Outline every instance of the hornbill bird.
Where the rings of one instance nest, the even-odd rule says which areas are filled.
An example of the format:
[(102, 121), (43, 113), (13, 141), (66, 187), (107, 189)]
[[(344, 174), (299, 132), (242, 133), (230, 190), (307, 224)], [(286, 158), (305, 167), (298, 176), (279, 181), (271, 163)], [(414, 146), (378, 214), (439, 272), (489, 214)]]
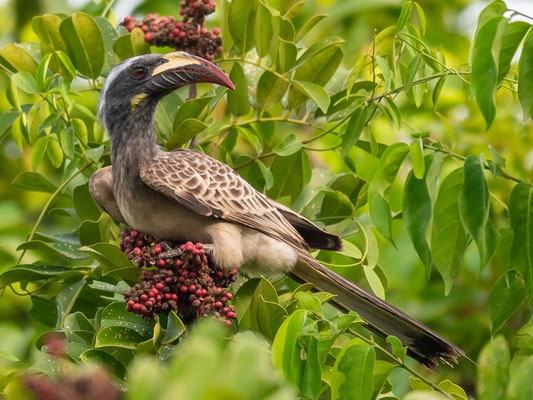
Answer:
[(227, 165), (200, 152), (187, 149), (164, 152), (157, 146), (154, 114), (158, 101), (173, 91), (185, 85), (203, 82), (218, 84), (233, 90), (234, 86), (230, 79), (215, 65), (201, 58), (182, 52), (175, 52), (164, 55), (150, 54), (130, 58), (113, 68), (103, 85), (99, 105), (99, 118), (109, 133), (112, 148), (111, 157), (112, 165), (96, 171), (91, 177), (89, 185), (91, 194), (99, 205), (116, 220), (163, 240), (200, 242), (209, 244), (214, 264), (227, 268), (242, 267), (253, 271), (290, 273), (295, 279), (312, 283), (319, 289), (336, 295), (334, 300), (342, 310), (355, 310), (368, 324), (370, 329), (382, 336), (396, 335), (408, 349), (409, 354), (429, 368), (436, 368), (438, 362), (457, 361), (457, 356), (466, 356), (461, 349), (409, 316), (322, 265), (311, 256), (308, 249), (341, 250), (342, 242), (338, 236), (327, 233), (289, 208), (270, 199), (256, 190)]

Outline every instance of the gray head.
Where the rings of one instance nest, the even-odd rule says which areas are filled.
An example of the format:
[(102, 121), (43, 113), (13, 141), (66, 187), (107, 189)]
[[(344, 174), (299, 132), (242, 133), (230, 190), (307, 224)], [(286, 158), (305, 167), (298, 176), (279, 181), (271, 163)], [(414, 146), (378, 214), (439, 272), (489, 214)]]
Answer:
[(230, 79), (216, 66), (208, 61), (184, 52), (175, 52), (167, 54), (150, 54), (133, 57), (128, 59), (114, 67), (106, 79), (101, 92), (98, 113), (100, 121), (104, 124), (111, 137), (118, 126), (122, 126), (130, 121), (150, 119), (155, 111), (155, 107), (160, 99), (175, 90), (187, 84), (206, 82), (218, 84), (234, 90), (234, 86)]

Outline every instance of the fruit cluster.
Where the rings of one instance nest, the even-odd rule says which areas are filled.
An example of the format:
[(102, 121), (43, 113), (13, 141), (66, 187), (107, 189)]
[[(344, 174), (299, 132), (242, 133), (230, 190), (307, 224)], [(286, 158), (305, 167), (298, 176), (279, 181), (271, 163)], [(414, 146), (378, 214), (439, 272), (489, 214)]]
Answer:
[(231, 320), (236, 317), (235, 307), (229, 304), (233, 297), (227, 289), (230, 284), (236, 280), (237, 270), (226, 270), (212, 265), (202, 243), (192, 243), (178, 244), (170, 242), (157, 242), (149, 235), (133, 230), (123, 230), (120, 247), (138, 267), (157, 267), (149, 269), (143, 269), (139, 283), (129, 290), (124, 291), (127, 311), (135, 313), (147, 320), (155, 318), (157, 314), (175, 311), (187, 319), (191, 316), (195, 317), (211, 315), (223, 320), (226, 325), (232, 326)]
[(183, 17), (181, 21), (177, 21), (173, 16), (165, 17), (158, 14), (149, 14), (140, 20), (130, 16), (125, 17), (121, 24), (130, 32), (136, 28), (140, 28), (145, 34), (145, 40), (152, 45), (157, 46), (167, 46), (199, 56), (211, 61), (213, 60), (216, 54), (221, 53), (222, 49), (222, 41), (220, 37), (220, 28), (215, 28), (210, 32), (205, 26), (205, 17), (215, 11), (216, 3), (211, 0), (185, 0), (180, 3), (181, 7), (179, 14)]

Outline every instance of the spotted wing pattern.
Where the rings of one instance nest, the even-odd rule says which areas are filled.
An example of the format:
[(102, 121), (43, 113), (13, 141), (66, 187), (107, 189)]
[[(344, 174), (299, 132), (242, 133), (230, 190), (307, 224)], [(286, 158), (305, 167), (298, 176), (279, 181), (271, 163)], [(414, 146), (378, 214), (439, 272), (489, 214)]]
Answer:
[(283, 216), (267, 197), (256, 190), (227, 165), (200, 152), (182, 149), (171, 152), (161, 152), (151, 161), (142, 165), (140, 173), (141, 178), (148, 186), (187, 207), (200, 215), (211, 216), (240, 224), (259, 231), (299, 248), (308, 248), (307, 244), (296, 230)]

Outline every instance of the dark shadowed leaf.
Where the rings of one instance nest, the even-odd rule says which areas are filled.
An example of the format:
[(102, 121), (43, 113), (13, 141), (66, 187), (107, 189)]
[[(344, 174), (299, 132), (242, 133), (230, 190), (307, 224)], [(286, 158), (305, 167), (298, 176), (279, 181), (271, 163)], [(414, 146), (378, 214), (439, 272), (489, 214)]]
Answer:
[(277, 177), (272, 187), (267, 194), (274, 199), (285, 196), (291, 196), (293, 200), (298, 196), (302, 189), (309, 181), (311, 177), (311, 167), (308, 154), (303, 150), (301, 150), (287, 157), (276, 157), (272, 163), (271, 170), (273, 176)]
[(162, 339), (161, 344), (166, 344), (174, 342), (177, 339), (186, 331), (186, 327), (174, 311), (171, 311), (168, 316), (168, 322), (164, 337)]
[(80, 357), (84, 363), (89, 364), (95, 364), (93, 363), (102, 364), (108, 368), (109, 368), (113, 375), (120, 379), (124, 379), (126, 373), (126, 369), (122, 363), (110, 354), (102, 350), (96, 349), (90, 349), (82, 353)]

